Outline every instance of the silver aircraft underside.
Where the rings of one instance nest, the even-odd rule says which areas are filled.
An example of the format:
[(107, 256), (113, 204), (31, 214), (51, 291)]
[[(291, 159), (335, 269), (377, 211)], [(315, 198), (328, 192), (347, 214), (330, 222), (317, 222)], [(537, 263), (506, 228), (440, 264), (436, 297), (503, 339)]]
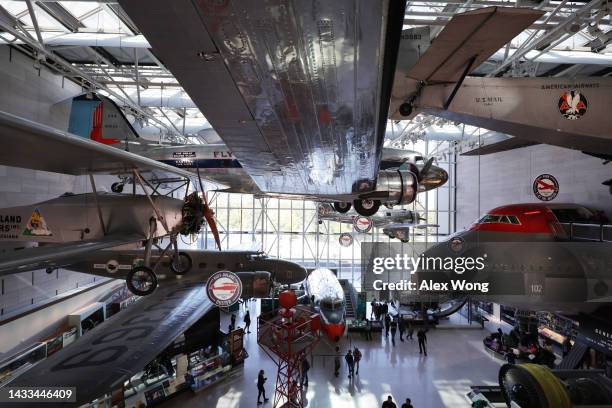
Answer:
[(263, 193), (290, 193), (308, 196), (341, 196), (373, 191), (377, 179), (389, 97), (384, 95), (393, 78), (384, 79), (385, 58), (395, 52), (386, 53), (387, 29), (392, 9), (399, 9), (403, 18), (402, 1), (369, 1), (339, 0), (331, 2), (285, 1), (270, 3), (263, 1), (229, 1), (220, 3), (204, 1), (122, 0), (121, 5), (149, 40), (156, 54), (172, 72)]

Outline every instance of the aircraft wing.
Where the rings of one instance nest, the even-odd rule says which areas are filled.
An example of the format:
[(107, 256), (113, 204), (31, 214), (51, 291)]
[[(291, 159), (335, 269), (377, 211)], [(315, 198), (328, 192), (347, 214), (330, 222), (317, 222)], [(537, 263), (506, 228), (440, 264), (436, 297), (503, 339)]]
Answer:
[(120, 4), (150, 42), (156, 55), (165, 63), (263, 193), (286, 193), (322, 196), (352, 195), (373, 190), (377, 178), (387, 116), (390, 90), (405, 9), (404, 0), (376, 1), (338, 0), (326, 2), (314, 1), (284, 1), (272, 3), (263, 0), (211, 2), (184, 0), (119, 0)]
[(146, 237), (135, 234), (129, 235), (109, 235), (103, 238), (99, 239), (86, 240), (56, 245), (50, 245), (28, 248), (4, 254), (0, 257), (0, 276), (17, 273), (46, 268), (55, 268), (64, 266), (86, 258), (88, 254), (94, 251), (111, 248), (140, 241), (146, 239)]
[[(461, 80), (464, 76), (469, 74), (488, 58), (543, 15), (543, 11), (524, 8), (504, 7), (487, 7), (462, 13), (454, 16), (419, 59), (415, 65), (402, 72), (398, 71), (395, 76), (391, 100), (390, 113), (390, 119), (407, 119), (399, 113), (399, 106), (417, 92), (423, 83), (427, 85), (436, 84), (454, 83)], [(402, 54), (399, 58), (401, 66)]]
[(509, 137), (503, 140), (497, 141), (490, 143), (485, 142), (482, 146), (472, 149), (466, 152), (462, 153), (463, 156), (470, 156), (485, 155), (530, 146), (539, 144), (540, 143), (528, 140), (518, 137)]
[(10, 387), (44, 387), (49, 386), (76, 387), (76, 403), (66, 404), (57, 404), (53, 406), (78, 406), (89, 402), (105, 393), (109, 393), (142, 369), (170, 344), (177, 337), (213, 308), (213, 304), (208, 300), (205, 283), (182, 280), (171, 285), (161, 286), (152, 294), (140, 299), (135, 303), (85, 334), (73, 344), (59, 351), (35, 366), (10, 383)]
[(151, 172), (158, 178), (194, 177), (192, 173), (143, 157), (84, 138), (4, 112), (0, 112), (0, 137), (3, 147), (0, 151), (0, 164), (10, 166), (74, 175), (81, 175), (93, 173), (108, 174), (122, 174), (131, 173), (134, 168), (143, 173)]

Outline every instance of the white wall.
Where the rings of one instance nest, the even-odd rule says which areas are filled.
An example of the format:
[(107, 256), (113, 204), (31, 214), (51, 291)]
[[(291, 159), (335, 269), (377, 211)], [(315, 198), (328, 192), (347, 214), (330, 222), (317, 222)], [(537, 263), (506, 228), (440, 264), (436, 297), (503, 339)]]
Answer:
[(579, 151), (546, 145), (537, 145), (504, 152), (481, 156), (459, 156), (457, 168), (457, 225), (458, 231), (468, 226), (482, 214), (491, 209), (505, 204), (540, 202), (533, 193), (532, 186), (535, 178), (544, 173), (552, 174), (558, 181), (560, 186), (558, 196), (554, 199), (553, 203), (576, 203), (604, 211), (612, 220), (612, 198), (607, 187), (600, 184), (612, 177), (612, 164), (603, 165), (601, 160), (584, 154)]
[[(68, 121), (71, 98), (82, 93), (81, 87), (72, 82), (44, 68), (40, 70), (34, 68), (33, 61), (28, 57), (14, 50), (11, 52), (8, 46), (0, 46), (0, 110), (17, 115), (61, 129), (66, 130)], [(0, 277), (0, 319), (8, 314), (28, 309), (45, 300), (72, 289), (94, 283), (94, 276), (61, 270), (50, 275), (42, 271), (29, 272)], [(66, 192), (80, 193), (91, 191), (87, 178), (4, 166), (0, 166), (0, 208), (30, 204), (54, 198)], [(115, 177), (96, 177), (98, 187), (108, 187)], [(0, 246), (0, 257), (3, 249), (11, 249), (17, 245), (3, 242)], [(0, 326), (0, 343), (5, 344), (6, 328)]]

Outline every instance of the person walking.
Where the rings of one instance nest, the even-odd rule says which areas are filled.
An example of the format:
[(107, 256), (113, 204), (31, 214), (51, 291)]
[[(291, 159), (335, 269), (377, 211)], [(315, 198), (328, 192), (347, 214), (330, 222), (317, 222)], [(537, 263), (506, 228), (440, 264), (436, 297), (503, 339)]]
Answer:
[(347, 364), (348, 370), (348, 377), (351, 378), (354, 376), (354, 359), (351, 351), (350, 348), (345, 356), (345, 360)]
[(257, 401), (258, 405), (261, 405), (262, 403), (259, 398), (263, 395), (264, 399), (264, 402), (266, 402), (270, 399), (266, 398), (264, 385), (267, 379), (264, 375), (264, 370), (260, 370), (259, 373), (257, 383), (258, 392), (258, 396)]
[(393, 399), (391, 395), (389, 395), (386, 401), (383, 402), (382, 407), (383, 408), (397, 408), (396, 404), (393, 401)]
[(362, 357), (362, 354), (360, 350), (356, 347), (355, 347), (353, 352), (353, 356), (355, 369), (355, 375), (359, 375), (359, 364)]
[(384, 320), (385, 330), (385, 336), (388, 337), (389, 335), (389, 331), (391, 320), (391, 318), (389, 314), (385, 314)]
[(402, 404), (401, 408), (413, 408), (413, 405), (411, 404), (411, 400), (410, 398), (406, 398), (406, 401)]
[(397, 330), (397, 322), (395, 318), (391, 321), (390, 325), (391, 333), (392, 345), (395, 346), (395, 338)]
[(340, 352), (339, 347), (336, 347), (335, 349), (334, 364), (334, 373), (337, 378), (339, 376), (340, 364)]
[(399, 316), (398, 326), (400, 338), (401, 343), (402, 342), (404, 342), (403, 336), (406, 328), (404, 320), (401, 314)]
[(244, 315), (245, 331), (246, 333), (250, 333), (250, 326), (251, 322), (250, 313), (247, 309), (245, 316)]
[(310, 365), (306, 356), (303, 356), (301, 364), (301, 372), (302, 376), (301, 377), (301, 385), (303, 386), (308, 387), (308, 372), (310, 368)]
[(420, 354), (425, 354), (423, 355), (427, 356), (427, 351), (426, 347), (427, 341), (426, 333), (421, 327), (417, 333), (417, 337), (419, 346)]
[(366, 320), (366, 325), (365, 332), (367, 342), (372, 340), (372, 324), (371, 320)]
[(407, 338), (413, 340), (414, 329), (413, 328), (411, 323), (408, 324)]
[(371, 311), (370, 318), (371, 318), (376, 315), (375, 310), (376, 312), (376, 303), (374, 299), (371, 302)]

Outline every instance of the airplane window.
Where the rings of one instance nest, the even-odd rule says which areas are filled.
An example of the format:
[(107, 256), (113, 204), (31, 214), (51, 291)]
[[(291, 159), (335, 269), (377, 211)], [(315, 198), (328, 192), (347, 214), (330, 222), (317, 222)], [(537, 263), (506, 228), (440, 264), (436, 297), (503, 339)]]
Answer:
[(420, 161), (424, 161), (423, 157), (421, 156), (415, 156), (414, 161), (416, 162)]
[(510, 219), (509, 221), (508, 216), (507, 216), (503, 215), (505, 216), (500, 216), (500, 218), (499, 222), (502, 223), (510, 224)]
[(207, 267), (207, 263), (199, 263), (199, 265), (198, 265), (200, 269), (205, 269)]
[(518, 217), (514, 216), (508, 216), (509, 219), (511, 224), (518, 225), (520, 225), (520, 220), (519, 222)]
[(499, 222), (500, 217), (501, 216), (488, 214), (484, 216), (479, 220), (479, 223), (483, 224), (488, 223), (495, 223)]

